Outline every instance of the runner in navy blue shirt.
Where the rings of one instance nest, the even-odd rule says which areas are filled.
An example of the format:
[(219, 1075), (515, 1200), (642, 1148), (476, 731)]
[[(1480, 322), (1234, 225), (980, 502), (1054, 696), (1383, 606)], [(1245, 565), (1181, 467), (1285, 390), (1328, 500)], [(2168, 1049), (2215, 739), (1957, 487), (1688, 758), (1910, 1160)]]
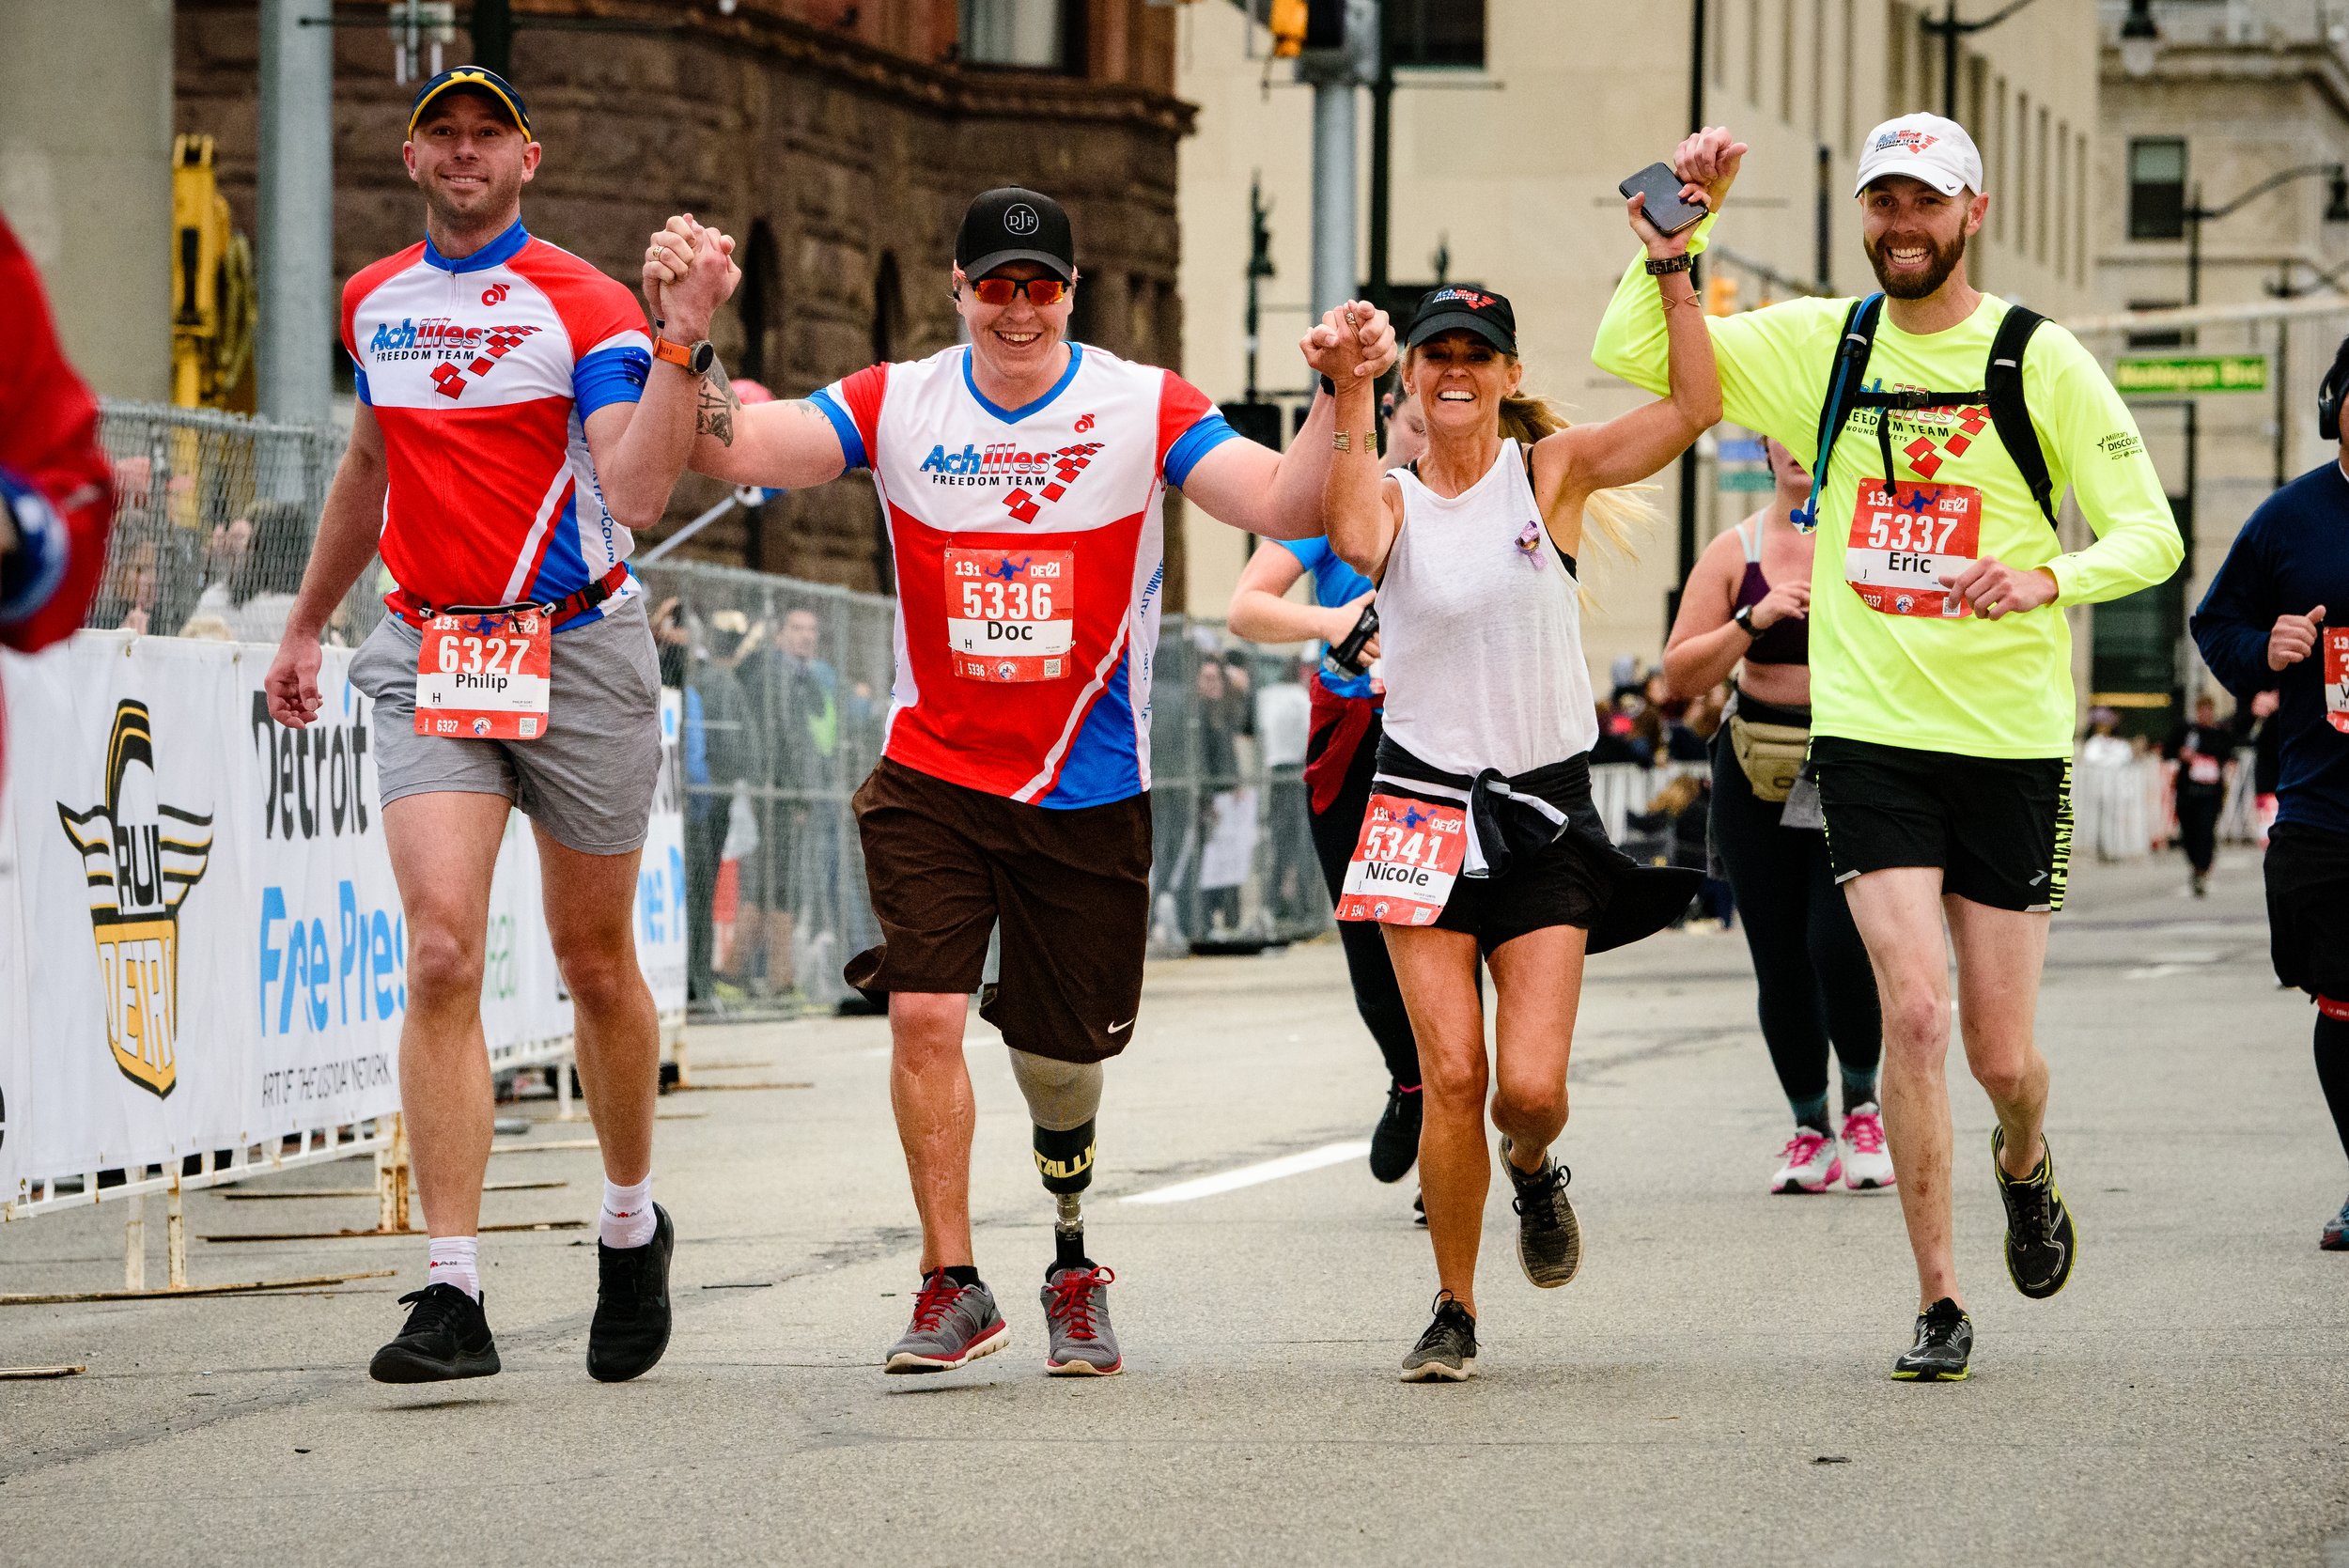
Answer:
[[(2279, 691), (2279, 706), (2268, 722), (2280, 730), (2281, 760), (2278, 813), (2264, 863), (2274, 965), (2280, 981), (2316, 997), (2315, 1054), (2318, 1074), (2345, 1149), (2349, 1152), (2349, 942), (2338, 925), (2349, 905), (2349, 439), (2333, 460), (2276, 491), (2247, 521), (2192, 620), (2192, 632), (2210, 669), (2246, 705), (2263, 689)], [(2321, 1233), (2324, 1249), (2349, 1251), (2349, 1203)], [(2338, 386), (2349, 378), (2349, 341), (2345, 341), (2328, 382)]]

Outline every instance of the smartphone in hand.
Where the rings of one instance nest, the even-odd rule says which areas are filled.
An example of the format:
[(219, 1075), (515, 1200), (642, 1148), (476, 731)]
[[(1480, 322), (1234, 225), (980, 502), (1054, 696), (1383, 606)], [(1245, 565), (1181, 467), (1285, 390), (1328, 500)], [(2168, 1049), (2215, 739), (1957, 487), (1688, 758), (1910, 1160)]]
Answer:
[(1626, 198), (1638, 194), (1644, 196), (1643, 210), (1649, 221), (1663, 234), (1675, 234), (1704, 217), (1707, 210), (1703, 206), (1682, 201), (1679, 192), (1686, 182), (1666, 163), (1658, 161), (1620, 182), (1618, 190)]

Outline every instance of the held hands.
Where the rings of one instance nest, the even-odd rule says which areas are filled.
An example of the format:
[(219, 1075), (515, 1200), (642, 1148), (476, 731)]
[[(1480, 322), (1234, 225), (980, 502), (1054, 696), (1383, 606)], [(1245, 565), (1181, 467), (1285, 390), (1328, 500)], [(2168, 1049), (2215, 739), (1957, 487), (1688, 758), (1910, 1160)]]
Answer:
[(1970, 603), (1977, 613), (1993, 622), (2007, 613), (2020, 613), (2048, 605), (2057, 598), (2059, 587), (2053, 576), (2043, 568), (2023, 570), (2005, 566), (1993, 557), (1983, 556), (1963, 574), (1941, 573), (1938, 580)]
[(651, 236), (644, 257), (643, 285), (647, 303), (662, 335), (679, 343), (707, 337), (711, 318), (740, 282), (741, 272), (732, 259), (735, 243), (731, 236), (697, 223), (690, 213), (672, 217), (663, 228)]
[(317, 634), (304, 635), (291, 629), (286, 632), (263, 682), (269, 712), (276, 722), (288, 728), (304, 728), (316, 718), (322, 705), (317, 680), (322, 657)]
[(1397, 356), (1393, 329), (1387, 314), (1365, 302), (1350, 301), (1326, 313), (1321, 321), (1300, 339), (1299, 349), (1311, 369), (1329, 377), (1342, 388), (1357, 380), (1380, 376), (1392, 365)]
[(1702, 193), (1704, 206), (1718, 214), (1748, 149), (1747, 144), (1734, 141), (1725, 127), (1710, 126), (1686, 138), (1675, 150), (1671, 166), (1688, 184), (1683, 188), (1683, 200), (1698, 199), (1691, 187)]
[(1787, 619), (1807, 619), (1811, 598), (1809, 582), (1798, 581), (1772, 585), (1764, 598), (1756, 603), (1749, 618), (1757, 632)]
[(2305, 615), (2283, 614), (2278, 618), (2271, 631), (2266, 652), (2266, 662), (2271, 670), (2279, 672), (2310, 656), (2316, 646), (2326, 613), (2326, 606), (2319, 604)]

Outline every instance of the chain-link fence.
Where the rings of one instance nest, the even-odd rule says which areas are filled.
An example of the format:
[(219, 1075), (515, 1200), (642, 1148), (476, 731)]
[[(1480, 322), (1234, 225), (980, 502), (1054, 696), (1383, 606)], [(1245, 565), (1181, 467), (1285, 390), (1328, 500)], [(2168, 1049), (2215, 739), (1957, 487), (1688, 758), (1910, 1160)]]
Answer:
[[(345, 440), (338, 431), (267, 422), (212, 411), (101, 399), (101, 435), (112, 466), (117, 504), (104, 579), (85, 622), (92, 628), (271, 643), (279, 638), (309, 553), (310, 540)], [(350, 595), (333, 630), (338, 640), (355, 644), (378, 615), (370, 579)]]

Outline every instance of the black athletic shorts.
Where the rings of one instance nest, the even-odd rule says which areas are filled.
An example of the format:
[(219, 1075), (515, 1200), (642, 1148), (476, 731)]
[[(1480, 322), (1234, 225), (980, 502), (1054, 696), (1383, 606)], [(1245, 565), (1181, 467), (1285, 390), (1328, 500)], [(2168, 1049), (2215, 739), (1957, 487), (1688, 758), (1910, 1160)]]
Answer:
[(1018, 1050), (1081, 1064), (1117, 1055), (1130, 1040), (1142, 987), (1147, 931), (1152, 839), (1149, 796), (1068, 811), (1044, 808), (948, 783), (884, 757), (853, 798), (872, 903), (885, 940), (846, 965), (845, 979), (863, 990), (970, 994), (980, 989), (991, 934), (1001, 922), (1000, 980), (982, 1000), (981, 1013)]
[(2337, 1001), (2349, 1001), (2349, 939), (2341, 924), (2349, 913), (2349, 836), (2297, 823), (2279, 822), (2272, 829), (2263, 864), (2273, 963), (2279, 980), (2286, 986)]
[(1813, 737), (1808, 754), (1820, 789), (1830, 865), (1838, 884), (1871, 872), (1896, 867), (1931, 866), (1943, 870), (1943, 892), (1992, 908), (2031, 912), (2056, 911), (2063, 901), (2072, 835), (2071, 765), (2067, 757), (2000, 759), (1903, 748), (1837, 737)]
[(1548, 926), (1570, 925), (1588, 930), (1609, 905), (1610, 882), (1593, 863), (1590, 852), (1570, 834), (1563, 834), (1539, 850), (1513, 854), (1506, 871), (1496, 877), (1458, 877), (1434, 927), (1475, 936), (1481, 953), (1486, 956), (1511, 939)]

